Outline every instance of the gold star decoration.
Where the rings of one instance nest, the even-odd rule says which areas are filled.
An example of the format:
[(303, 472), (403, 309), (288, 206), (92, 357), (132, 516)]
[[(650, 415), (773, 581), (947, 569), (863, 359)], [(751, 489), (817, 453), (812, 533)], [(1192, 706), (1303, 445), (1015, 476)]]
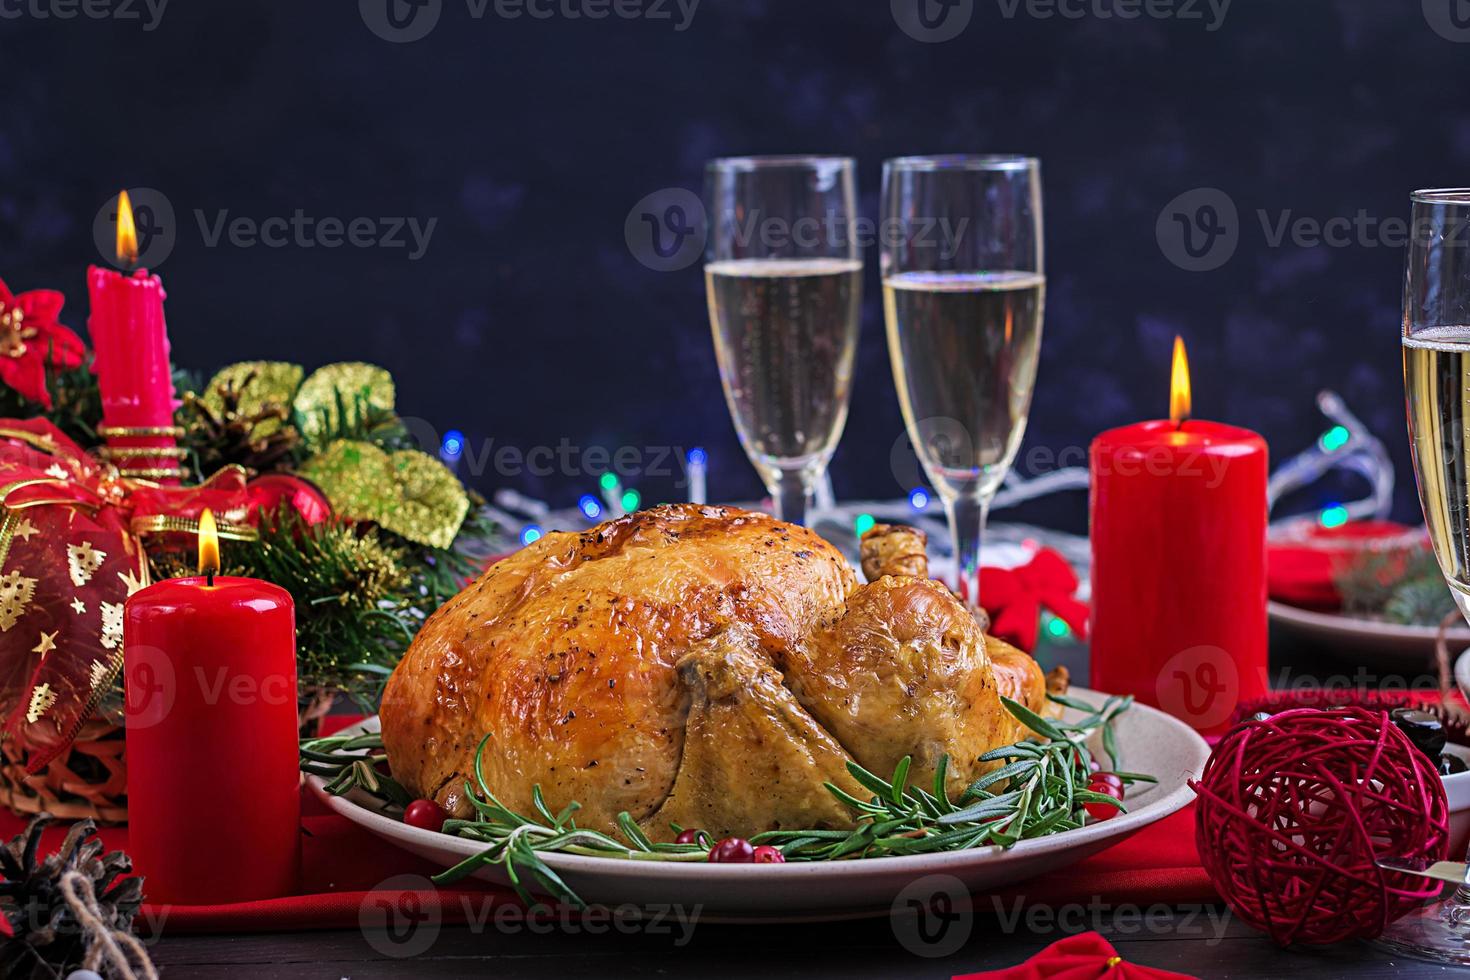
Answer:
[(121, 572), (117, 573), (119, 578), (123, 581), (127, 588), (127, 595), (131, 596), (148, 584), (147, 580), (148, 576), (145, 570), (141, 575), (134, 574), (134, 570), (130, 569), (126, 572)]
[(100, 640), (101, 646), (109, 650), (116, 649), (122, 641), (124, 608), (123, 604), (102, 602), (100, 606), (101, 610), (102, 626)]
[(23, 576), (17, 571), (12, 571), (0, 577), (0, 632), (9, 631), (24, 614), (29, 606), (37, 585), (37, 580)]
[(93, 661), (90, 667), (90, 687), (94, 691), (108, 684), (113, 671), (112, 666), (102, 661)]
[(70, 605), (74, 612), (78, 615), (82, 615), (86, 613), (86, 605), (79, 597), (75, 597)]
[(18, 523), (14, 532), (14, 536), (29, 541), (30, 536), (34, 535), (38, 529), (26, 518), (21, 518)]
[(33, 724), (37, 722), (56, 702), (57, 696), (48, 683), (43, 683), (33, 689), (26, 716), (27, 722)]
[(106, 553), (94, 548), (90, 542), (83, 541), (79, 544), (69, 544), (67, 548), (69, 576), (74, 585), (79, 587), (85, 585), (93, 576), (106, 558)]
[(43, 656), (56, 647), (55, 639), (60, 631), (59, 630), (48, 633), (41, 631), (39, 643), (32, 650), (33, 653), (41, 654)]

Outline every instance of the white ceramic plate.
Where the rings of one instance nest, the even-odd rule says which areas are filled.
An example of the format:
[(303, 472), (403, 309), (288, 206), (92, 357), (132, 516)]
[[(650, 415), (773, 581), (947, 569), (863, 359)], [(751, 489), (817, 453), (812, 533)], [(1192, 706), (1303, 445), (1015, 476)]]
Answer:
[[(781, 920), (835, 918), (887, 912), (905, 889), (927, 875), (952, 875), (973, 891), (1008, 885), (1071, 864), (1112, 845), (1188, 804), (1194, 796), (1185, 781), (1201, 772), (1209, 751), (1203, 739), (1185, 724), (1157, 710), (1136, 704), (1115, 724), (1126, 769), (1158, 776), (1158, 785), (1136, 784), (1126, 801), (1131, 811), (1073, 831), (1020, 843), (1009, 850), (994, 847), (942, 854), (779, 865), (728, 865), (648, 862), (548, 853), (544, 858), (585, 901), (613, 906), (625, 903), (703, 906), (702, 915), (726, 919)], [(387, 841), (447, 868), (481, 849), (474, 842), (409, 826), (348, 799), (327, 795), (319, 777), (307, 777), (312, 790), (330, 808)], [(1106, 695), (1074, 688), (1074, 696), (1099, 705)], [(497, 868), (484, 868), (479, 876), (503, 884), (505, 880)], [(345, 732), (377, 731), (376, 716)]]
[[(1276, 624), (1304, 638), (1322, 645), (1327, 652), (1355, 664), (1388, 667), (1399, 671), (1411, 678), (1434, 672), (1433, 659), (1437, 628), (1426, 626), (1408, 626), (1302, 609), (1273, 601), (1268, 604), (1269, 615)], [(1470, 645), (1470, 627), (1459, 625), (1451, 628), (1447, 638), (1454, 649)]]

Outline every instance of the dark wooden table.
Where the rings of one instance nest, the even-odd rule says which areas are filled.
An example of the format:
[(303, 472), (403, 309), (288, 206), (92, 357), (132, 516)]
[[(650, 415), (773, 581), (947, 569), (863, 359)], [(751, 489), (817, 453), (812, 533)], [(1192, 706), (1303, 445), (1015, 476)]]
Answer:
[[(419, 923), (417, 930), (392, 934), (356, 930), (240, 936), (166, 937), (153, 946), (153, 955), (168, 980), (232, 978), (358, 980), (388, 977), (603, 978), (843, 978), (941, 978), (1015, 965), (1065, 935), (1097, 929), (1131, 962), (1207, 978), (1284, 977), (1378, 978), (1443, 976), (1460, 973), (1457, 969), (1388, 955), (1364, 944), (1350, 943), (1331, 948), (1283, 951), (1217, 906), (1184, 907), (1086, 904), (998, 908), (982, 895), (944, 920), (932, 920), (921, 938), (916, 923), (907, 918), (793, 925), (736, 926), (697, 922), (687, 929), (672, 921), (661, 930), (619, 932), (606, 922), (538, 923), (535, 931), (523, 920), (498, 924), (488, 915), (480, 927), (443, 927)], [(1325, 680), (1339, 674), (1361, 683), (1365, 676), (1333, 660), (1329, 652), (1305, 647), (1284, 637), (1273, 637), (1273, 682), (1304, 676)], [(1043, 663), (1065, 662), (1085, 678), (1085, 652), (1074, 646), (1041, 650)]]

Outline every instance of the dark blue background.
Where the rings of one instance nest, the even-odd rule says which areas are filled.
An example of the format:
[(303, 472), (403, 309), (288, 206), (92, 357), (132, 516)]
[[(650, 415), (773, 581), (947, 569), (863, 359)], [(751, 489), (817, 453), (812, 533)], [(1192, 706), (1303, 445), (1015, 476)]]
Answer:
[[(63, 288), (72, 325), (84, 325), (84, 265), (98, 258), (91, 227), (100, 206), (121, 185), (158, 187), (178, 212), (176, 248), (162, 266), (176, 360), (206, 370), (237, 359), (374, 360), (395, 372), (401, 410), (503, 445), (707, 446), (714, 498), (749, 498), (758, 492), (721, 400), (698, 267), (662, 274), (640, 265), (624, 242), (624, 221), (636, 201), (661, 187), (700, 188), (703, 160), (728, 153), (825, 152), (857, 157), (863, 210), (875, 216), (881, 159), (906, 152), (1009, 151), (1039, 155), (1044, 168), (1050, 290), (1042, 368), (1027, 446), (1083, 446), (1099, 429), (1163, 412), (1170, 338), (1182, 332), (1195, 362), (1197, 414), (1260, 429), (1280, 460), (1322, 432), (1312, 395), (1333, 386), (1396, 451), (1400, 465), (1399, 516), (1416, 514), (1406, 459), (1396, 333), (1403, 253), (1394, 247), (1271, 247), (1256, 215), (1406, 217), (1412, 188), (1470, 183), (1470, 46), (1439, 36), (1415, 0), (1236, 0), (1217, 32), (1198, 21), (1005, 18), (997, 0), (977, 0), (969, 28), (948, 44), (922, 44), (898, 30), (886, 0), (703, 0), (685, 32), (668, 21), (471, 18), (463, 0), (447, 0), (435, 31), (415, 44), (386, 44), (367, 29), (355, 3), (174, 3), (152, 33), (133, 20), (0, 19), (0, 274), (14, 288)], [(902, 431), (883, 338), (873, 251), (851, 418), (832, 468), (839, 496), (898, 496), (888, 454)], [(402, 249), (206, 247), (193, 211), (265, 218), (300, 210), (315, 217), (410, 216), (439, 219), (425, 258), (411, 263)], [(1218, 271), (1182, 272), (1161, 253), (1154, 224), (1170, 199), (1196, 186), (1222, 188), (1240, 208), (1239, 251)], [(596, 483), (592, 476), (505, 479), (487, 473), (481, 486), (513, 485), (565, 507)], [(1084, 502), (1075, 494), (1041, 509), (1054, 522), (1079, 526)], [(671, 480), (642, 479), (646, 499), (679, 498)]]

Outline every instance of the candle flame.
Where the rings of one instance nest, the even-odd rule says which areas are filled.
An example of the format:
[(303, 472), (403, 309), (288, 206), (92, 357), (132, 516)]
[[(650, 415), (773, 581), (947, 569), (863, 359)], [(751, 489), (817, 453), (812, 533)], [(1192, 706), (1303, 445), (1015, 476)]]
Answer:
[(133, 211), (128, 192), (124, 189), (118, 194), (116, 229), (116, 254), (118, 261), (130, 265), (136, 264), (138, 256), (138, 243)]
[(198, 568), (199, 574), (212, 576), (219, 571), (220, 565), (218, 534), (215, 518), (211, 510), (207, 508), (202, 511), (199, 520), (198, 545)]
[(1192, 407), (1191, 384), (1188, 362), (1185, 345), (1181, 337), (1176, 335), (1173, 350), (1170, 396), (1170, 419), (1177, 427), (1190, 417)]

